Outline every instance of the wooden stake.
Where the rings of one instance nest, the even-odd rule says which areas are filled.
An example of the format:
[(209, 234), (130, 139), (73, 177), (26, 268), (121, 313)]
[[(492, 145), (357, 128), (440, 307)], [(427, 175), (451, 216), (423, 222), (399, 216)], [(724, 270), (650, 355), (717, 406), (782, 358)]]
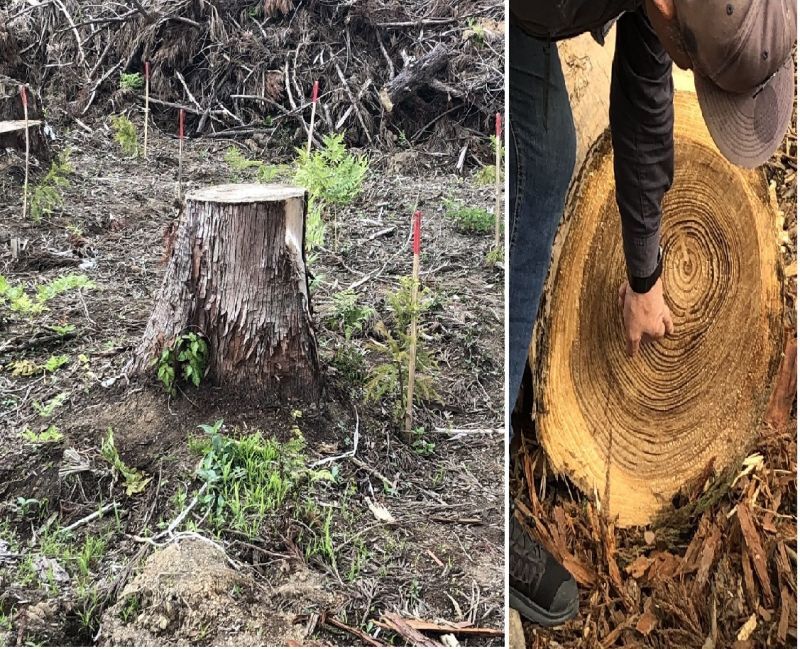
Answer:
[(23, 220), (26, 220), (29, 176), (29, 156), (30, 150), (29, 129), (28, 105), (26, 88), (23, 84), (20, 88), (20, 92), (23, 106), (24, 116), (25, 140), (25, 168), (23, 194)]
[(494, 246), (496, 250), (500, 247), (501, 213), (501, 146), (502, 124), (502, 118), (499, 111), (496, 115), (495, 125), (496, 137), (496, 184), (495, 207), (495, 237)]
[(150, 65), (149, 61), (145, 61), (145, 106), (144, 137), (143, 155), (144, 159), (147, 159), (148, 145), (148, 134), (149, 112), (149, 98), (150, 76)]
[(179, 110), (179, 129), (178, 133), (179, 141), (179, 156), (178, 179), (178, 199), (182, 201), (183, 196), (182, 193), (182, 167), (183, 145), (184, 133), (185, 113), (185, 109), (181, 108)]
[(413, 427), (413, 399), (414, 395), (417, 347), (417, 309), (420, 266), (421, 234), (421, 213), (418, 209), (414, 214), (413, 229), (413, 249), (412, 290), (411, 301), (413, 312), (410, 328), (409, 356), (407, 398), (405, 422), (405, 437), (407, 442), (411, 442)]
[(312, 139), (315, 121), (316, 105), (318, 100), (319, 82), (315, 80), (312, 91), (312, 110), (307, 143), (307, 154), (310, 154), (312, 142)]

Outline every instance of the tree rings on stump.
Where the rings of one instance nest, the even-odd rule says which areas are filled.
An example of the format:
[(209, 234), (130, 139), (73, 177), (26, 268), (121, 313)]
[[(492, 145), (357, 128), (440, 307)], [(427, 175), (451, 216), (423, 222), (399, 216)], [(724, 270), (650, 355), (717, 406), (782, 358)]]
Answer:
[(617, 292), (625, 273), (610, 142), (607, 134), (590, 155), (573, 191), (559, 236), (531, 357), (536, 376), (536, 420), (539, 438), (556, 470), (571, 477), (587, 494), (597, 494), (608, 514), (623, 526), (648, 524), (684, 485), (701, 476), (711, 464), (721, 470), (740, 459), (753, 439), (765, 410), (781, 355), (782, 291), (775, 230), (775, 215), (763, 172), (739, 169), (722, 158), (706, 130), (694, 93), (675, 93), (675, 179), (663, 203), (662, 241), (665, 253), (663, 277), (666, 299), (674, 318), (675, 334), (663, 341), (642, 345), (637, 358), (627, 358)]
[(292, 398), (308, 401), (316, 400), (321, 392), (317, 347), (311, 319), (304, 250), (306, 195), (304, 188), (273, 185), (250, 184), (214, 186), (188, 193), (176, 233), (163, 283), (133, 365), (141, 372), (153, 372), (152, 361), (181, 334), (190, 331), (202, 334), (209, 343), (208, 379), (215, 385), (233, 389), (242, 396)]

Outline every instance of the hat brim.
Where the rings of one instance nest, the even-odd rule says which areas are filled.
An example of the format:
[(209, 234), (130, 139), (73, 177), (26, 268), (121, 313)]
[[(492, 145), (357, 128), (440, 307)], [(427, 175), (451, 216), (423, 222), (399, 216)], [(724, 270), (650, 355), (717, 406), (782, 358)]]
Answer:
[(700, 74), (695, 74), (695, 85), (701, 110), (708, 129), (720, 152), (733, 163), (748, 168), (753, 168), (767, 161), (776, 150), (785, 135), (792, 116), (794, 95), (794, 73), (791, 56), (787, 61), (758, 93), (735, 94), (724, 91)]

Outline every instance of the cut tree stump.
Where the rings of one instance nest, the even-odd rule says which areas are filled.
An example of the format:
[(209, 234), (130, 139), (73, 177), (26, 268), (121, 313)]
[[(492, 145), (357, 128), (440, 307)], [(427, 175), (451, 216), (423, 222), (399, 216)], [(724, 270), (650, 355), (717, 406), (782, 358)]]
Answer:
[[(25, 139), (24, 112), (20, 94), (21, 84), (14, 79), (0, 75), (0, 149), (11, 148), (21, 152), (25, 151)], [(48, 141), (43, 132), (41, 117), (41, 108), (34, 93), (29, 91), (28, 98), (30, 149), (30, 154), (41, 162), (48, 163), (52, 156)]]
[(436, 73), (445, 67), (450, 57), (450, 54), (447, 47), (440, 43), (430, 52), (406, 66), (396, 77), (384, 85), (379, 94), (380, 101), (386, 111), (391, 113), (396, 105), (415, 93), (419, 87), (430, 82)]
[(272, 185), (251, 184), (214, 186), (188, 193), (163, 283), (142, 340), (136, 352), (133, 368), (142, 373), (153, 373), (152, 361), (167, 346), (171, 346), (179, 335), (191, 331), (201, 333), (209, 343), (208, 378), (214, 385), (231, 388), (244, 397), (294, 399), (309, 402), (319, 399), (321, 385), (316, 340), (312, 324), (304, 251), (306, 192), (303, 188)]
[(664, 289), (675, 324), (675, 334), (657, 343), (646, 344), (632, 360), (626, 354), (617, 291), (625, 275), (610, 142), (607, 134), (595, 145), (575, 183), (557, 240), (531, 359), (536, 384), (535, 417), (540, 441), (556, 471), (567, 475), (589, 495), (596, 494), (608, 515), (622, 526), (649, 524), (680, 489), (702, 476), (711, 463), (720, 471), (740, 461), (760, 429), (782, 354), (782, 292), (774, 211), (763, 172), (740, 169), (727, 162), (712, 143), (693, 92), (675, 93), (675, 180), (663, 204), (662, 240), (665, 252)]

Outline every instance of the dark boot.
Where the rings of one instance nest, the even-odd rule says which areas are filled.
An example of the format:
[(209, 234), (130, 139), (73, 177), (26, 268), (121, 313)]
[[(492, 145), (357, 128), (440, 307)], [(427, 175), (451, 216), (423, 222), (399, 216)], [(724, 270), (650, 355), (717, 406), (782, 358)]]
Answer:
[(512, 512), (510, 523), (510, 606), (532, 622), (549, 627), (561, 625), (577, 615), (579, 603), (577, 585), (574, 579), (566, 569), (557, 562), (553, 556), (527, 534), (515, 517)]

